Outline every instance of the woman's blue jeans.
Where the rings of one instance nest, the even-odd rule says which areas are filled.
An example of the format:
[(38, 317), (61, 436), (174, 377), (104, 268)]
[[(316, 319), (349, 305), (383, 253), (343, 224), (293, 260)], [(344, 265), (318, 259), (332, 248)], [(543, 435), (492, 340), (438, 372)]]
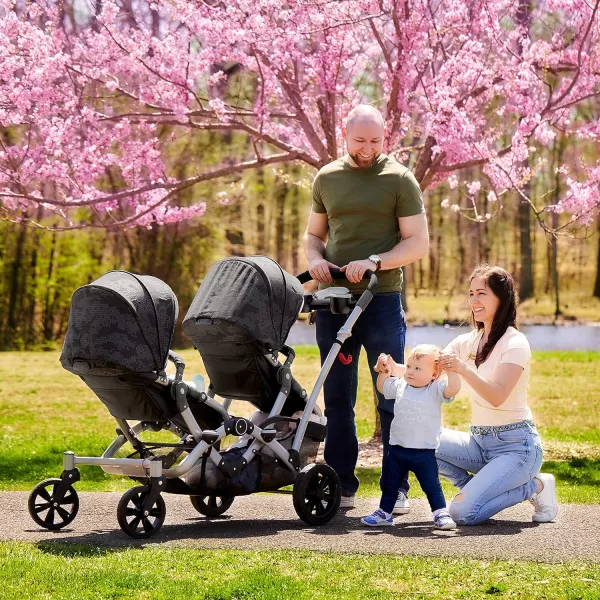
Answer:
[[(358, 457), (358, 442), (355, 423), (355, 409), (358, 380), (358, 368), (361, 346), (365, 347), (374, 386), (378, 375), (372, 370), (380, 353), (390, 354), (396, 362), (403, 363), (406, 323), (399, 292), (376, 294), (353, 328), (352, 336), (345, 341), (337, 358), (333, 364), (324, 384), (325, 415), (327, 419), (327, 431), (324, 450), (325, 461), (338, 473), (344, 495), (356, 494), (360, 482), (354, 472)], [(317, 312), (316, 323), (317, 342), (322, 364), (335, 341), (339, 330), (346, 321), (347, 315), (333, 314), (329, 312)], [(390, 426), (393, 418), (394, 400), (387, 400), (377, 391), (379, 415), (382, 429), (383, 457), (388, 453)], [(400, 487), (406, 493), (409, 488), (407, 480)]]
[(442, 429), (439, 447), (436, 454), (440, 474), (448, 479), (460, 490), (462, 497), (458, 502), (455, 497), (449, 507), (449, 512), (456, 523), (463, 525), (473, 525), (481, 523), (504, 509), (517, 504), (532, 497), (536, 489), (536, 484), (532, 479), (539, 473), (542, 463), (542, 451), (541, 440), (535, 427), (526, 426), (521, 428), (500, 432), (492, 431), (483, 435), (466, 433), (448, 429)]

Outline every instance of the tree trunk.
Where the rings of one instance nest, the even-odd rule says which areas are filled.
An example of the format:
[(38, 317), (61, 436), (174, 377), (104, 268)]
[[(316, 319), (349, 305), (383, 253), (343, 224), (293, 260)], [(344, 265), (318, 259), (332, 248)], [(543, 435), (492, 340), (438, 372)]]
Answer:
[(21, 303), (18, 299), (22, 296), (19, 284), (22, 267), (24, 250), (26, 239), (27, 226), (24, 222), (20, 228), (15, 250), (15, 256), (10, 271), (9, 295), (7, 317), (6, 327), (3, 345), (4, 348), (13, 348), (17, 335), (17, 320)]
[(300, 230), (299, 205), (299, 195), (297, 186), (295, 186), (292, 199), (290, 221), (291, 230), (290, 234), (291, 240), (291, 262), (292, 274), (297, 275), (299, 272), (299, 251), (301, 240)]
[(288, 189), (287, 183), (285, 181), (277, 180), (275, 187), (275, 201), (276, 237), (275, 235), (276, 243), (275, 254), (277, 262), (283, 266), (285, 263), (285, 206)]
[(44, 341), (51, 341), (53, 336), (53, 322), (52, 307), (53, 301), (51, 298), (51, 294), (53, 289), (52, 280), (54, 272), (54, 262), (56, 247), (57, 236), (56, 232), (53, 232), (52, 237), (46, 284), (46, 292), (44, 306), (43, 329), (43, 335)]
[(372, 440), (382, 440), (382, 431), (380, 417), (379, 413), (377, 409), (379, 403), (376, 391), (375, 386), (373, 386), (373, 401), (375, 409), (375, 429), (372, 436)]
[[(519, 295), (521, 300), (525, 300), (532, 297), (534, 293), (533, 264), (531, 237), (531, 212), (528, 204), (524, 202), (519, 202), (518, 209), (519, 236), (520, 244), (520, 266), (519, 289)], [(523, 192), (527, 195), (529, 194), (529, 186), (528, 184)]]

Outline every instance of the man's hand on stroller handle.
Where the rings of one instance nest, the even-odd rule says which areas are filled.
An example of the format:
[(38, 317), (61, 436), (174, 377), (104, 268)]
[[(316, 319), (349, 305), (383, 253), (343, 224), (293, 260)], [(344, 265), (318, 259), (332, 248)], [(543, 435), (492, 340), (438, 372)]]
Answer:
[[(323, 268), (328, 267), (329, 270), (330, 280), (328, 281), (313, 276), (313, 271), (309, 270), (297, 275), (297, 279), (302, 283), (306, 283), (312, 280), (330, 283), (335, 279), (345, 279), (351, 281), (347, 275), (343, 270), (324, 260), (323, 261)], [(370, 279), (368, 288), (374, 293), (376, 292), (378, 285), (378, 280), (373, 270), (369, 268), (363, 271), (361, 278), (355, 281)], [(372, 265), (371, 261), (358, 261), (368, 263)]]
[(368, 259), (353, 261), (340, 268), (340, 271), (345, 274), (346, 278), (353, 283), (357, 283), (361, 281), (367, 271), (372, 271), (374, 263)]
[(323, 283), (332, 283), (333, 279), (331, 273), (331, 269), (339, 270), (338, 266), (322, 258), (311, 261), (308, 268), (311, 278), (316, 281)]

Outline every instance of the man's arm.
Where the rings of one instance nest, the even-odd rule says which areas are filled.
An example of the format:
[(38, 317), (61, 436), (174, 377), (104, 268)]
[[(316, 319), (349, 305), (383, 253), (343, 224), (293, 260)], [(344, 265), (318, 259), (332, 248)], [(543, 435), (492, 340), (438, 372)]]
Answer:
[[(381, 261), (380, 270), (390, 270), (410, 264), (426, 256), (429, 248), (429, 238), (426, 215), (423, 213), (411, 216), (398, 218), (401, 241), (393, 247), (390, 251), (379, 254)], [(354, 261), (342, 268), (348, 280), (354, 283), (361, 281), (365, 271), (373, 268), (373, 263), (367, 259)]]
[(413, 216), (398, 218), (401, 241), (389, 251), (379, 255), (381, 259), (381, 270), (387, 270), (401, 267), (412, 263), (419, 260), (427, 255), (429, 247), (429, 237), (426, 216), (424, 212)]
[(324, 259), (325, 247), (328, 237), (328, 217), (326, 213), (320, 213), (314, 212), (311, 208), (307, 228), (304, 235), (304, 249), (309, 262), (309, 271), (313, 279), (320, 282), (332, 283), (332, 278), (329, 270), (329, 266), (338, 267)]

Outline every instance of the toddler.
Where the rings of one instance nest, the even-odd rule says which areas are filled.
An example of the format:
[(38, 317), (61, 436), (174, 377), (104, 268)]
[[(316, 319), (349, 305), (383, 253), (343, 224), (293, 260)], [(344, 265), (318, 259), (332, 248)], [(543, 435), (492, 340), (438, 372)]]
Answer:
[(378, 373), (377, 388), (387, 399), (395, 398), (394, 415), (390, 432), (389, 449), (383, 463), (382, 484), (382, 495), (379, 507), (374, 513), (360, 520), (364, 525), (373, 526), (394, 525), (392, 511), (397, 498), (400, 485), (409, 470), (414, 473), (431, 506), (435, 528), (444, 530), (455, 529), (456, 525), (446, 509), (446, 503), (439, 480), (435, 451), (438, 447), (441, 428), (441, 403), (452, 401), (460, 389), (460, 376), (454, 372), (447, 372), (447, 381), (439, 379), (440, 372), (439, 361), (440, 351), (435, 345), (423, 344), (413, 349), (404, 365), (395, 363), (389, 355), (381, 354), (375, 367)]

